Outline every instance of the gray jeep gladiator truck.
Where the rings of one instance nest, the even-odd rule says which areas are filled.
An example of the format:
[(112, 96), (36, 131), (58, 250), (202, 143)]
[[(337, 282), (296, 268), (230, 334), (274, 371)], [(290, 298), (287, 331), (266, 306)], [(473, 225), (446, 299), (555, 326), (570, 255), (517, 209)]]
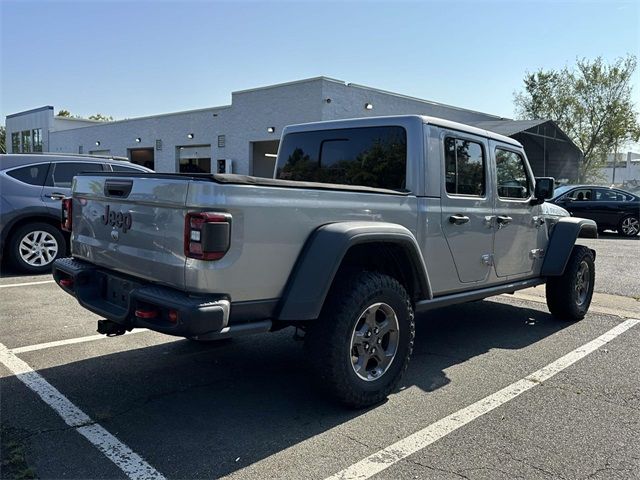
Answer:
[(139, 327), (205, 342), (243, 334), (274, 331), (291, 325), (303, 332), (309, 359), (324, 388), (348, 406), (362, 407), (382, 401), (397, 385), (408, 364), (414, 343), (414, 315), (437, 307), (473, 301), (546, 283), (547, 301), (551, 313), (561, 319), (578, 320), (585, 316), (593, 293), (595, 251), (575, 244), (578, 236), (597, 237), (595, 222), (572, 217), (563, 209), (543, 201), (553, 195), (553, 178), (534, 178), (522, 146), (513, 139), (459, 123), (423, 116), (393, 116), (303, 124), (284, 128), (273, 179), (235, 175), (92, 172), (75, 176), (72, 198), (64, 200), (63, 224), (71, 233), (73, 257), (56, 260), (52, 273), (57, 283), (87, 309), (103, 317), (97, 331), (112, 336)]

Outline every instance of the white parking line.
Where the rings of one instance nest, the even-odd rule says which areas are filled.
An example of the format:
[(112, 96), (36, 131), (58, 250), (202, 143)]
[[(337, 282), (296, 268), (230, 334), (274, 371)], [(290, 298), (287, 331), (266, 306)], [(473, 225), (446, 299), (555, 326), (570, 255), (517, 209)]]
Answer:
[(37, 285), (53, 283), (56, 281), (52, 280), (44, 280), (46, 281), (41, 281), (29, 282), (13, 284), (8, 284), (0, 285), (0, 288), (7, 288), (24, 286)]
[(0, 343), (0, 362), (5, 366), (22, 382), (33, 391), (63, 419), (67, 425), (73, 427), (99, 450), (131, 479), (149, 479), (164, 480), (165, 477), (156, 470), (141, 457), (101, 426), (94, 421), (28, 365)]
[[(100, 340), (110, 338), (102, 334), (93, 335), (62, 340), (31, 345), (10, 349), (10, 351), (16, 354), (40, 350), (54, 347)], [(127, 335), (150, 331), (146, 329), (136, 329), (124, 334)]]
[(365, 480), (383, 471), (403, 459), (421, 450), (479, 417), (506, 403), (550, 378), (588, 355), (612, 340), (640, 322), (636, 319), (629, 319), (592, 341), (576, 349), (548, 365), (499, 391), (480, 400), (375, 453), (347, 468), (327, 478), (326, 480)]

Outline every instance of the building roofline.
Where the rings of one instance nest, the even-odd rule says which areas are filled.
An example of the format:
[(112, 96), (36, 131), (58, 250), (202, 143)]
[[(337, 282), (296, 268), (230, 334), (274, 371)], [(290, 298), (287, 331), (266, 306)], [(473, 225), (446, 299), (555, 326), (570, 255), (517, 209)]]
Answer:
[(54, 110), (54, 106), (45, 106), (39, 107), (32, 109), (15, 113), (7, 115), (6, 116), (5, 118), (7, 119), (27, 114), (36, 113), (34, 112), (49, 110)]
[[(232, 105), (223, 105), (225, 106), (213, 107), (208, 107), (199, 109), (189, 110), (144, 116), (106, 122), (100, 121), (94, 121), (101, 125), (107, 125), (118, 124), (137, 121), (177, 115), (183, 115), (193, 113), (204, 112), (209, 111), (214, 112), (230, 108)], [(87, 125), (79, 127), (60, 130), (51, 130), (55, 132), (70, 131), (97, 126), (98, 125)], [(65, 119), (67, 118), (63, 117), (61, 118)]]
[(73, 117), (59, 116), (57, 115), (53, 118), (57, 120), (70, 121), (84, 122), (99, 123), (109, 123), (104, 121), (91, 119), (79, 118)]
[(498, 120), (512, 120), (512, 119), (470, 109), (454, 106), (447, 104), (419, 98), (394, 92), (358, 84), (345, 82), (345, 86), (370, 90), (375, 92), (393, 96), (396, 97), (419, 102), (431, 105), (439, 106), (454, 110), (479, 114), (488, 116)]
[(303, 79), (280, 83), (271, 85), (257, 87), (235, 91), (234, 90), (231, 95), (253, 92), (294, 85), (298, 84), (309, 83), (319, 81), (327, 81), (346, 85), (345, 81), (324, 76), (319, 76)]

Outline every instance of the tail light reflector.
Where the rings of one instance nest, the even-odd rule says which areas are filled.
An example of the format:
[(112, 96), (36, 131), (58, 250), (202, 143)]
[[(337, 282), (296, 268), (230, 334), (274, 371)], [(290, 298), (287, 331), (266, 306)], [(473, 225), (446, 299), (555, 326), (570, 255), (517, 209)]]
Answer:
[(159, 313), (155, 310), (147, 309), (136, 309), (135, 312), (135, 316), (142, 319), (152, 319), (157, 317)]
[(64, 198), (62, 200), (61, 225), (61, 229), (68, 232), (72, 232), (72, 198)]
[(191, 212), (186, 215), (185, 221), (184, 242), (184, 251), (186, 257), (204, 260), (219, 260), (226, 254), (230, 246), (230, 237), (231, 215), (226, 213), (210, 212)]

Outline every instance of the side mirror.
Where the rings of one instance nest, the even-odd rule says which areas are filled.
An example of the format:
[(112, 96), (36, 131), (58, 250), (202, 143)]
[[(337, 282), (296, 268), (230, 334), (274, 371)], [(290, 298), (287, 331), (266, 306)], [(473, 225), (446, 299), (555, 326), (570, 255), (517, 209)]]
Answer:
[(534, 196), (538, 204), (539, 203), (542, 203), (547, 199), (553, 198), (555, 179), (552, 177), (537, 177), (535, 180), (535, 187)]

